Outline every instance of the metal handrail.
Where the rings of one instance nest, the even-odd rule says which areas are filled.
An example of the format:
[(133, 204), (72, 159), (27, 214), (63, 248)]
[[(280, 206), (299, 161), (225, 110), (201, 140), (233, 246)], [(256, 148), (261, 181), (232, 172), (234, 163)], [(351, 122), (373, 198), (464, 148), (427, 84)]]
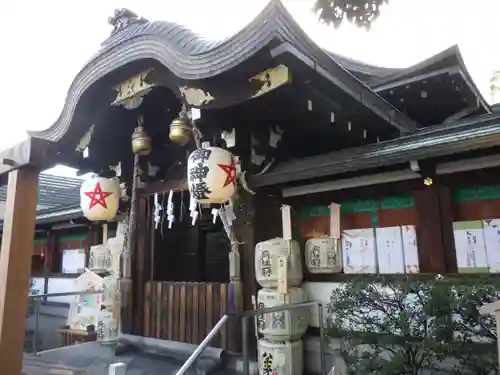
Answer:
[(244, 375), (249, 375), (250, 371), (249, 366), (248, 337), (248, 319), (258, 315), (284, 311), (307, 307), (318, 306), (318, 314), (320, 326), (320, 349), (321, 375), (326, 375), (326, 370), (324, 354), (325, 349), (324, 336), (323, 311), (323, 304), (317, 301), (309, 301), (300, 303), (288, 304), (272, 307), (245, 311), (237, 313), (227, 314), (222, 317), (196, 349), (177, 372), (176, 375), (184, 375), (186, 372), (199, 357), (213, 339), (225, 325), (229, 319), (242, 318), (242, 346), (244, 365), (243, 371)]
[(89, 295), (100, 294), (104, 293), (103, 289), (98, 291), (82, 291), (55, 293), (38, 294), (29, 296), (29, 299), (35, 300), (35, 309), (34, 313), (35, 317), (35, 322), (33, 331), (33, 335), (31, 339), (32, 343), (32, 349), (35, 354), (38, 353), (37, 348), (38, 333), (39, 327), (40, 307), (41, 299), (44, 299), (48, 297), (57, 297), (76, 296)]
[(49, 297), (59, 297), (72, 296), (91, 295), (96, 294), (100, 294), (104, 293), (103, 289), (98, 291), (89, 291), (71, 292), (53, 293), (41, 294), (31, 295), (30, 294), (29, 299), (37, 299)]

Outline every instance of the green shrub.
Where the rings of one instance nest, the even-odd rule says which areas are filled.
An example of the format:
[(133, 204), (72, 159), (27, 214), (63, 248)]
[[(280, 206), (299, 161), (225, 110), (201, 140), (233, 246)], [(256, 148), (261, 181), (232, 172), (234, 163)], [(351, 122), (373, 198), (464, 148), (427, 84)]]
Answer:
[(381, 277), (374, 279), (362, 278), (342, 284), (332, 291), (328, 314), (328, 324), (330, 336), (342, 339), (341, 354), (346, 363), (348, 374), (366, 374), (389, 375), (417, 374), (424, 369), (433, 372), (443, 370), (453, 373), (458, 371), (462, 374), (491, 374), (493, 370), (498, 374), (496, 350), (496, 325), (493, 317), (479, 315), (477, 308), (483, 304), (497, 299), (500, 289), (489, 280), (470, 279), (454, 283), (443, 280), (416, 281), (408, 278), (388, 278)]

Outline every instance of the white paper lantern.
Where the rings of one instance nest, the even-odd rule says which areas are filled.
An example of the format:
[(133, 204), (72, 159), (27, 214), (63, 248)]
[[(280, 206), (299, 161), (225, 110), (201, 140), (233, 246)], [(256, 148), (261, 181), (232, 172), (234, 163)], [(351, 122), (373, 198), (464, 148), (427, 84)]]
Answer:
[(118, 180), (115, 178), (112, 179), (99, 177), (94, 177), (83, 182), (80, 191), (80, 198), (81, 208), (85, 217), (92, 221), (110, 220), (115, 218), (118, 210), (120, 194), (120, 189)]
[(188, 184), (190, 193), (198, 203), (205, 204), (217, 203), (220, 204), (227, 202), (235, 192), (237, 173), (234, 156), (228, 151), (224, 149), (216, 147), (198, 148), (190, 154), (188, 161)]

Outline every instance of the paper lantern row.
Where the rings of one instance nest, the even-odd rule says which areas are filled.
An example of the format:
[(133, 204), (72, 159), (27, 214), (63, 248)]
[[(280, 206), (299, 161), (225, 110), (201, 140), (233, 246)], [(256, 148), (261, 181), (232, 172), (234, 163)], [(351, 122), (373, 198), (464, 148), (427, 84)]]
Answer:
[[(232, 197), (236, 189), (237, 173), (235, 158), (229, 151), (216, 147), (197, 148), (188, 158), (188, 185), (190, 193), (197, 203), (204, 204), (222, 204), (228, 202)], [(120, 196), (120, 186), (117, 178), (92, 177), (81, 184), (80, 197), (81, 208), (85, 217), (92, 221), (105, 221), (114, 219), (118, 211)]]

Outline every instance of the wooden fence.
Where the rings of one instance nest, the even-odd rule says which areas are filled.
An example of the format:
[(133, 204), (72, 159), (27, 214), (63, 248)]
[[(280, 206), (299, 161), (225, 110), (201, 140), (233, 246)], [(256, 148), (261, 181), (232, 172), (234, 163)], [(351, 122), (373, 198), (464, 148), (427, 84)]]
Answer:
[[(144, 321), (144, 336), (197, 344), (202, 341), (222, 316), (228, 312), (228, 284), (222, 283), (161, 282), (147, 282), (145, 290)], [(230, 326), (226, 325), (210, 345), (225, 349), (229, 349)]]

